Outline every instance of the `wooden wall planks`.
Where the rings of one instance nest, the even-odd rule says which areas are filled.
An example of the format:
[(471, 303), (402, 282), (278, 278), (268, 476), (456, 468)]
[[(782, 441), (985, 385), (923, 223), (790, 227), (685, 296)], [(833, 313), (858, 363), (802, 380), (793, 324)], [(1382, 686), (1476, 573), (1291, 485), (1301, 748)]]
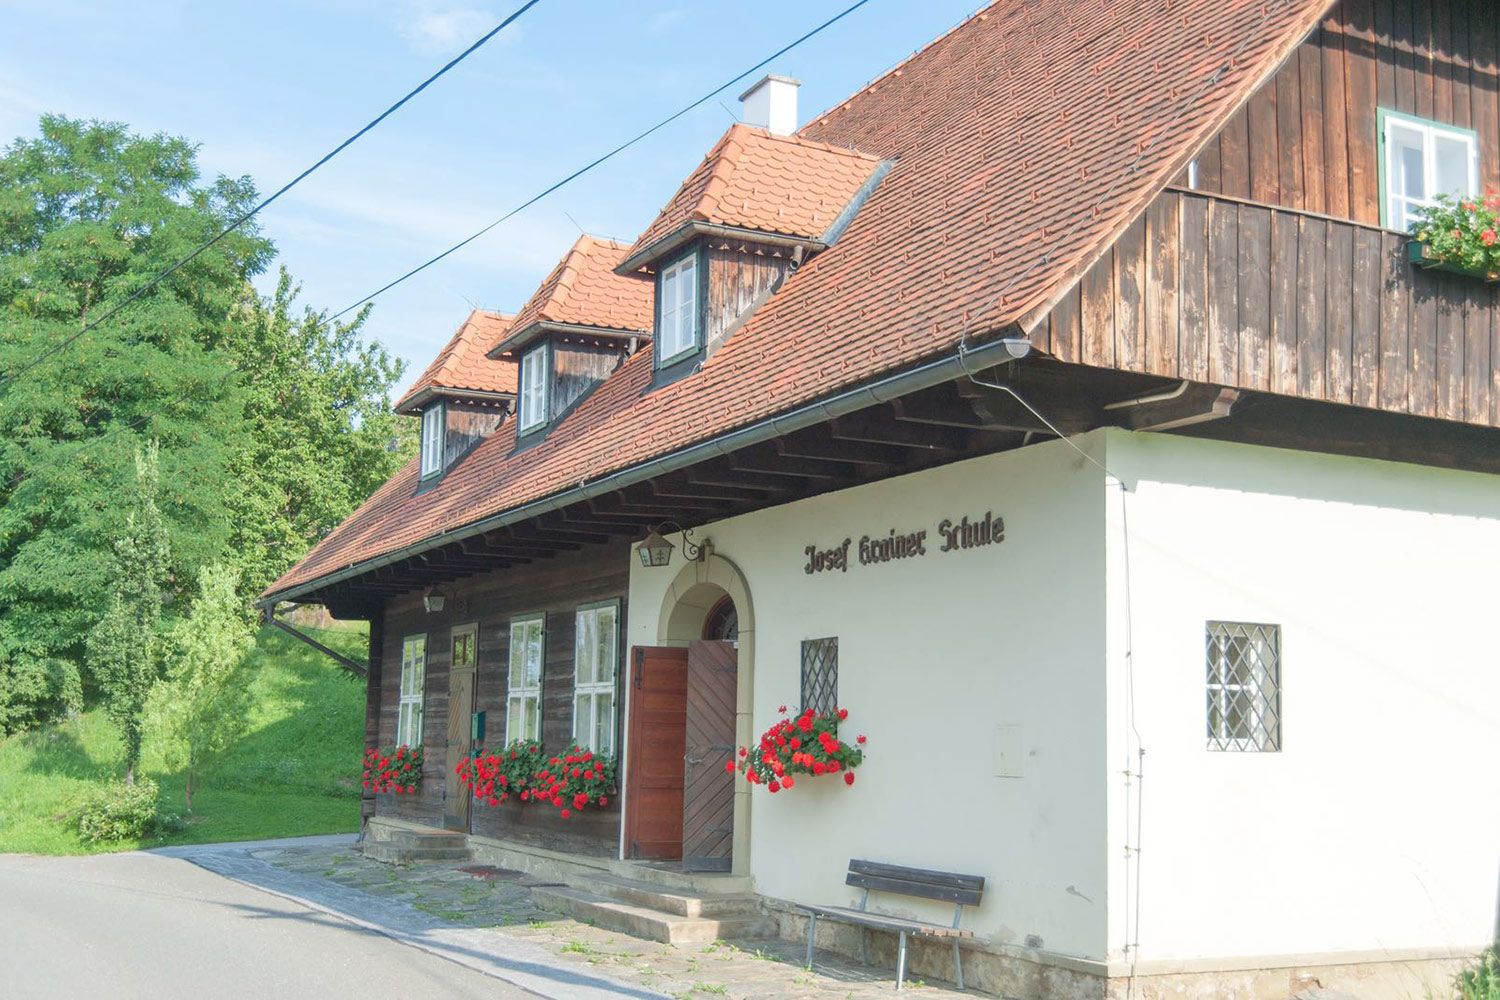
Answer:
[[(620, 623), (624, 622), (630, 553), (628, 543), (620, 541), (457, 581), (443, 613), (426, 613), (419, 593), (389, 600), (382, 617), (379, 729), (381, 745), (391, 745), (395, 738), (402, 642), (407, 635), (426, 634), (427, 648), (423, 731), (426, 757), (422, 786), (417, 796), (379, 795), (376, 812), (435, 826), (442, 826), (451, 626), (477, 621), (479, 638), (475, 710), (487, 712), (487, 747), (497, 747), (505, 738), (506, 693), (510, 619), (515, 616), (540, 612), (546, 615), (543, 684), (543, 734), (546, 750), (560, 751), (572, 742), (572, 701), (575, 613), (579, 605), (614, 599), (621, 600)], [(613, 802), (607, 811), (589, 810), (564, 822), (550, 807), (499, 810), (477, 805), (473, 811), (473, 833), (522, 840), (577, 852), (613, 857), (617, 850), (620, 816)], [(623, 627), (620, 634), (617, 690), (623, 691), (625, 655)], [(621, 733), (622, 695), (616, 695), (617, 734)]]
[(1380, 223), (1377, 109), (1385, 108), (1474, 129), (1480, 134), (1483, 187), (1500, 189), (1500, 23), (1491, 0), (1343, 0), (1280, 70), (1238, 111), (1199, 155), (1197, 189), (1376, 225)]
[(1500, 288), (1468, 277), (1425, 270), (1408, 263), (1403, 234), (1308, 213), (1170, 188), (1030, 333), (1039, 348), (1064, 360), (1106, 368), (1116, 368), (1490, 426), (1500, 426)]

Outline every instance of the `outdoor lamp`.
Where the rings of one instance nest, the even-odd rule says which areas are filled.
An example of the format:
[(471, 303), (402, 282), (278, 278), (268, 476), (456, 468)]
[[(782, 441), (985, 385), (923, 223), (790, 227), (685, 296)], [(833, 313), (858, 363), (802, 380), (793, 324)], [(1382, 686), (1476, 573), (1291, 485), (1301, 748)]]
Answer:
[(438, 587), (428, 587), (424, 593), (423, 598), (423, 606), (428, 613), (439, 613), (445, 608), (446, 596)]
[(642, 566), (648, 568), (662, 566), (667, 566), (670, 562), (674, 546), (656, 530), (652, 528), (640, 545), (638, 551)]

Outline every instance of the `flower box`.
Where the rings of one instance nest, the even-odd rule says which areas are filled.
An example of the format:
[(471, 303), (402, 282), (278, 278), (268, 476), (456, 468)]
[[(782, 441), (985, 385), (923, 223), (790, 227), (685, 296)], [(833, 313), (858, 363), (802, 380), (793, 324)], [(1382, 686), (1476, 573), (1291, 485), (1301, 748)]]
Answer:
[(841, 708), (819, 714), (810, 707), (788, 717), (786, 706), (781, 706), (777, 713), (783, 717), (764, 732), (756, 746), (738, 748), (738, 762), (732, 760), (725, 765), (728, 772), (740, 772), (751, 785), (763, 785), (771, 793), (796, 787), (797, 775), (813, 776), (840, 775), (844, 784), (853, 786), (855, 780), (854, 770), (863, 762), (866, 737), (860, 734), (852, 744), (839, 739), (839, 725), (847, 718), (848, 712)]
[(1488, 271), (1443, 260), (1433, 256), (1430, 247), (1425, 243), (1415, 240), (1408, 242), (1408, 255), (1411, 263), (1423, 269), (1473, 278), (1491, 283), (1500, 282), (1500, 271)]
[(394, 748), (368, 747), (364, 753), (362, 788), (377, 794), (416, 794), (421, 783), (424, 752), (420, 746), (414, 748), (404, 744)]

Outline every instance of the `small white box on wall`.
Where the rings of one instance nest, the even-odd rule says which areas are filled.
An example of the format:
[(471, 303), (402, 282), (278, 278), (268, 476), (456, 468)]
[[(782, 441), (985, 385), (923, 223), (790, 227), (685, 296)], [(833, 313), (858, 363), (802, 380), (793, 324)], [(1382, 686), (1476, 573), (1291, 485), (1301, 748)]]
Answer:
[(995, 776), (1006, 778), (1020, 778), (1024, 776), (1023, 726), (1018, 724), (1000, 724), (995, 727), (992, 743)]

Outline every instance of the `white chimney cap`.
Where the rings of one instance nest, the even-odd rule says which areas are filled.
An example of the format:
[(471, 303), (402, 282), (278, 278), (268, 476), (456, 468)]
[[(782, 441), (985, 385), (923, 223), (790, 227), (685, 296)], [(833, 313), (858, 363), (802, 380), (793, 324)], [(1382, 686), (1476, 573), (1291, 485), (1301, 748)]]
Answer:
[(774, 135), (792, 135), (798, 128), (797, 91), (801, 84), (799, 80), (769, 73), (739, 96), (743, 107), (743, 119), (746, 124), (766, 129)]

